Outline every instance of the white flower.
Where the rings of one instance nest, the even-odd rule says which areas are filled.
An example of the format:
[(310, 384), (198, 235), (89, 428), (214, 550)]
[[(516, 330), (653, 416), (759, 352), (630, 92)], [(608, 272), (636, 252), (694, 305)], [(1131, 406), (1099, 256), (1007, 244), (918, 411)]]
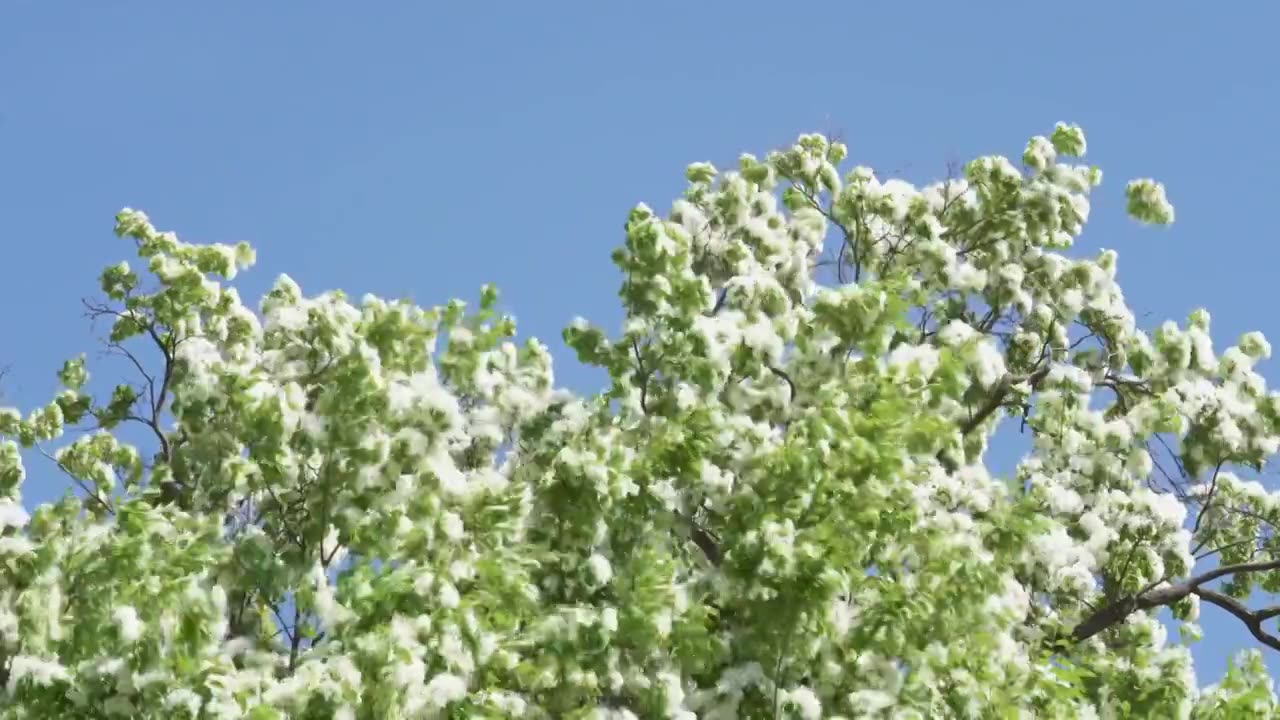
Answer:
[(163, 701), (164, 707), (168, 709), (181, 708), (185, 710), (189, 715), (195, 716), (199, 714), (203, 702), (199, 694), (188, 688), (180, 687), (169, 692), (165, 697)]
[(463, 699), (467, 694), (467, 684), (465, 680), (455, 675), (448, 673), (442, 673), (435, 676), (427, 683), (425, 691), (428, 699), (428, 704), (435, 708), (442, 708), (453, 702)]
[(459, 540), (463, 538), (464, 534), (464, 528), (462, 519), (455, 513), (448, 511), (441, 516), (441, 527), (446, 536), (451, 540)]
[(1023, 155), (1023, 161), (1029, 166), (1037, 170), (1043, 171), (1054, 163), (1056, 159), (1056, 151), (1054, 146), (1047, 137), (1037, 136), (1031, 139)]
[(34, 552), (34, 544), (24, 536), (11, 536), (9, 537), (0, 537), (0, 555), (25, 555)]
[(817, 720), (821, 717), (822, 705), (815, 693), (809, 687), (800, 687), (784, 691), (780, 693), (780, 700), (785, 705), (793, 706), (803, 720)]
[(7, 527), (12, 527), (19, 528), (25, 526), (29, 519), (28, 513), (17, 503), (10, 499), (0, 499), (0, 531), (2, 531)]
[(441, 584), (439, 594), (439, 599), (442, 606), (446, 608), (457, 608), (460, 603), (460, 596), (455, 586), (452, 583), (446, 582)]
[(1078, 512), (1083, 506), (1083, 502), (1079, 495), (1069, 488), (1064, 487), (1057, 483), (1051, 482), (1044, 487), (1050, 508), (1054, 513), (1064, 514)]
[(132, 643), (142, 635), (143, 625), (135, 608), (124, 605), (116, 608), (112, 614), (113, 618), (117, 625), (120, 639), (126, 643)]
[(402, 688), (419, 685), (424, 681), (426, 667), (423, 662), (419, 659), (415, 657), (406, 662), (398, 663), (394, 668), (392, 677), (395, 684)]
[(9, 676), (7, 686), (8, 691), (11, 695), (21, 681), (28, 678), (38, 686), (46, 687), (56, 682), (70, 680), (70, 676), (66, 668), (55, 660), (40, 658), (28, 655), (14, 655), (9, 662)]
[(611, 565), (607, 559), (598, 553), (593, 553), (587, 560), (588, 570), (596, 585), (604, 585), (608, 583), (613, 575)]
[(848, 698), (849, 705), (862, 716), (873, 716), (879, 711), (892, 706), (896, 700), (894, 696), (881, 690), (871, 689), (863, 689), (851, 693)]
[(990, 340), (985, 340), (975, 344), (973, 352), (973, 361), (976, 365), (978, 382), (984, 387), (990, 387), (1000, 380), (1005, 374), (1005, 365), (1003, 356)]
[(894, 369), (899, 377), (910, 374), (913, 369), (925, 378), (932, 377), (939, 364), (939, 354), (936, 348), (930, 345), (915, 345), (903, 344), (895, 348), (889, 355), (887, 361), (890, 368)]
[(950, 321), (938, 334), (939, 341), (948, 346), (957, 346), (962, 345), (978, 334), (976, 330), (966, 323), (960, 320), (956, 319)]

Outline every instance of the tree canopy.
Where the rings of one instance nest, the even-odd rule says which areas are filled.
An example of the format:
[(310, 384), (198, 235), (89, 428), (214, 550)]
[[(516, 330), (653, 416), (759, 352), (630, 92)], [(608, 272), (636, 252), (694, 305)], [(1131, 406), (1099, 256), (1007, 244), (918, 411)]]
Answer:
[[(116, 217), (116, 233), (136, 246), (137, 261), (106, 268), (89, 312), (111, 322), (107, 345), (137, 371), (103, 398), (89, 392), (86, 357), (70, 358), (57, 373), (62, 389), (45, 407), (0, 412), (0, 718), (910, 718), (1271, 717), (1278, 705), (1258, 650), (1243, 653), (1220, 684), (1198, 688), (1190, 653), (1202, 605), (1237, 617), (1262, 646), (1280, 649), (1272, 624), (1280, 609), (1257, 601), (1280, 590), (1280, 498), (1252, 478), (1280, 445), (1280, 398), (1253, 368), (1271, 349), (1258, 332), (1215, 352), (1207, 311), (1143, 330), (1116, 283), (1117, 252), (1071, 257), (1102, 172), (1070, 161), (1086, 154), (1082, 129), (1064, 124), (1032, 140), (1020, 161), (981, 156), (944, 181), (920, 187), (843, 164), (847, 147), (815, 134), (725, 172), (703, 162), (687, 168), (688, 188), (665, 216), (636, 205), (613, 257), (622, 274), (623, 327), (610, 333), (578, 318), (562, 335), (582, 363), (608, 372), (606, 388), (588, 396), (557, 389), (546, 345), (518, 341), (494, 289), (435, 308), (333, 291), (311, 297), (282, 275), (253, 311), (231, 283), (255, 258), (249, 245), (187, 244), (129, 208)], [(80, 488), (29, 513), (20, 499), (25, 465), (47, 461)], [(1128, 214), (1145, 224), (1170, 224), (1175, 215), (1161, 184), (1145, 178), (1124, 186)], [(999, 423), (1015, 423), (1031, 448), (1009, 477), (991, 472), (983, 456)]]

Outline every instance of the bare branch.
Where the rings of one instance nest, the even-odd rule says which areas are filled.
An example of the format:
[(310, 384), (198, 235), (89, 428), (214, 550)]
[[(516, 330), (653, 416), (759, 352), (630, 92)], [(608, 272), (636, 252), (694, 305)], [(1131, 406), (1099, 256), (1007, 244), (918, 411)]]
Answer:
[[(1207, 583), (1231, 575), (1270, 571), (1280, 569), (1280, 560), (1237, 564), (1218, 567), (1181, 583), (1148, 590), (1119, 600), (1103, 607), (1093, 613), (1073, 629), (1072, 636), (1076, 641), (1086, 640), (1121, 622), (1134, 612), (1169, 605), (1194, 594), (1223, 607), (1244, 620), (1260, 625), (1262, 619), (1257, 618), (1240, 603), (1203, 587)], [(1229, 600), (1233, 607), (1228, 607), (1210, 597)], [(1280, 650), (1280, 643), (1272, 647)]]
[(290, 638), (290, 654), (288, 668), (288, 672), (292, 673), (296, 668), (302, 637), (301, 622), (302, 620), (301, 611), (295, 599), (293, 629)]
[(637, 366), (637, 372), (640, 377), (640, 402), (642, 411), (647, 415), (650, 412), (648, 406), (648, 388), (649, 372), (645, 369), (638, 341), (632, 339), (632, 347)]
[(177, 342), (171, 335), (162, 332), (154, 319), (130, 310), (122, 311), (105, 304), (82, 299), (82, 303), (89, 318), (109, 317), (132, 320), (146, 333), (163, 357), (164, 365), (159, 388), (156, 388), (155, 377), (146, 371), (143, 365), (134, 354), (118, 342), (107, 340), (108, 350), (114, 350), (128, 359), (147, 382), (147, 417), (133, 415), (124, 419), (138, 422), (148, 427), (157, 438), (166, 462), (172, 462), (173, 458), (171, 444), (160, 426), (160, 417), (168, 400), (168, 391), (172, 380), (176, 361), (175, 354)]
[(1230, 549), (1244, 545), (1252, 544), (1256, 546), (1258, 538), (1251, 538), (1245, 540), (1235, 541), (1195, 555), (1196, 560), (1202, 560)]
[(35, 447), (40, 454), (57, 465), (87, 496), (98, 504), (109, 514), (114, 515), (114, 509), (109, 501), (103, 498), (96, 488), (91, 487), (82, 479), (75, 474), (63, 463), (54, 456), (50, 454), (37, 444)]
[(710, 563), (715, 567), (719, 567), (723, 560), (723, 553), (717, 541), (708, 531), (703, 528), (691, 517), (682, 515), (680, 516), (689, 526), (692, 540), (699, 548)]
[(725, 307), (728, 296), (728, 289), (723, 287), (718, 295), (714, 306), (710, 313), (711, 317), (717, 315)]
[(1280, 651), (1280, 638), (1265, 631), (1261, 625), (1264, 620), (1280, 613), (1278, 609), (1270, 608), (1265, 611), (1251, 612), (1240, 602), (1230, 597), (1208, 589), (1199, 588), (1194, 591), (1202, 600), (1215, 605), (1225, 610), (1243, 622), (1253, 636), (1261, 643), (1275, 650)]
[[(1197, 514), (1192, 531), (1193, 534), (1198, 532), (1201, 528), (1202, 522), (1212, 505), (1213, 500), (1216, 493), (1219, 474), (1223, 463), (1220, 460), (1217, 464), (1212, 475), (1210, 488), (1203, 501), (1201, 508)], [(1197, 547), (1193, 552), (1197, 552), (1201, 548)]]

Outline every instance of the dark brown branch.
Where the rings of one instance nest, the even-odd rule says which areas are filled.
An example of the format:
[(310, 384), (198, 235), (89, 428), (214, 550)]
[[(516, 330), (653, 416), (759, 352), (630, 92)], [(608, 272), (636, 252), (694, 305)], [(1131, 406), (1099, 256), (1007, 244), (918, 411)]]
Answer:
[(722, 288), (710, 313), (711, 316), (715, 316), (725, 307), (729, 293), (727, 288)]
[(294, 616), (294, 620), (292, 632), (289, 636), (290, 642), (290, 654), (288, 667), (288, 671), (291, 675), (296, 668), (300, 648), (302, 639), (301, 619), (301, 612), (295, 598)]
[(649, 376), (644, 366), (638, 341), (632, 339), (632, 347), (637, 367), (636, 371), (640, 378), (640, 402), (642, 411), (648, 416), (649, 410), (647, 402), (648, 398), (648, 384)]
[(771, 373), (783, 380), (787, 383), (789, 390), (789, 399), (794, 400), (796, 396), (796, 388), (795, 384), (789, 375), (785, 371), (773, 366), (768, 366)]
[(305, 553), (306, 547), (303, 536), (292, 528), (287, 518), (287, 514), (291, 506), (283, 502), (276, 494), (273, 488), (268, 483), (265, 487), (267, 492), (275, 502), (280, 512), (278, 518), (283, 529), (293, 542)]
[[(1198, 587), (1195, 592), (1202, 600), (1218, 606), (1242, 621), (1256, 639), (1268, 647), (1280, 651), (1280, 638), (1265, 631), (1262, 627), (1262, 622), (1275, 614), (1269, 614), (1264, 616), (1264, 611), (1254, 612), (1250, 611), (1240, 602), (1230, 597), (1214, 591)], [(1265, 612), (1269, 612), (1274, 609), (1269, 609)]]
[[(1221, 603), (1212, 600), (1206, 594), (1229, 600), (1255, 623), (1260, 624), (1263, 618), (1257, 618), (1241, 604), (1201, 586), (1213, 581), (1230, 575), (1270, 571), (1280, 569), (1280, 559), (1262, 562), (1246, 563), (1218, 567), (1181, 583), (1145, 591), (1119, 600), (1103, 607), (1089, 616), (1073, 629), (1072, 638), (1077, 641), (1086, 640), (1121, 622), (1134, 612), (1169, 605), (1194, 594), (1232, 611)], [(1245, 618), (1233, 611), (1238, 617)]]
[(1157, 434), (1154, 437), (1165, 449), (1169, 454), (1180, 474), (1184, 479), (1189, 477), (1187, 472), (1178, 454), (1169, 444), (1163, 435)]
[(173, 462), (172, 447), (160, 426), (160, 416), (164, 409), (176, 362), (175, 352), (177, 343), (171, 336), (167, 337), (160, 332), (154, 318), (141, 315), (133, 310), (126, 312), (117, 310), (107, 305), (94, 303), (86, 299), (81, 300), (90, 319), (106, 316), (133, 321), (145, 332), (162, 354), (164, 366), (159, 389), (155, 388), (155, 378), (144, 369), (137, 357), (118, 342), (108, 341), (107, 346), (120, 352), (135, 366), (147, 382), (149, 417), (131, 416), (123, 419), (139, 422), (150, 428), (159, 441), (166, 462)]
[(107, 341), (108, 352), (113, 351), (129, 360), (142, 377), (147, 381), (147, 390), (149, 407), (154, 406), (155, 392), (155, 384), (153, 376), (147, 372), (145, 368), (135, 355), (121, 344)]
[(702, 528), (690, 519), (689, 521), (691, 532), (691, 537), (693, 541), (700, 549), (709, 562), (715, 567), (719, 567), (723, 560), (722, 552), (717, 542), (706, 530)]
[[(1219, 461), (1216, 466), (1212, 475), (1210, 487), (1197, 514), (1192, 531), (1193, 535), (1199, 531), (1203, 520), (1210, 509), (1217, 490), (1218, 477), (1223, 463)], [(1203, 544), (1192, 550), (1193, 554), (1203, 548)]]

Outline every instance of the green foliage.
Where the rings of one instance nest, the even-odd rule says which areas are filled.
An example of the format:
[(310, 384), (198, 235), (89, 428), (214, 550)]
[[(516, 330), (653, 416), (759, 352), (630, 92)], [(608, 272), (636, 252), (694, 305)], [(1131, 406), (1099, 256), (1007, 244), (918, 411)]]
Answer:
[[(1215, 354), (1207, 311), (1147, 332), (1138, 327), (1116, 282), (1116, 252), (1084, 260), (1066, 255), (1085, 224), (1100, 171), (1059, 161), (1086, 153), (1083, 130), (1062, 123), (1026, 145), (1021, 169), (1002, 156), (972, 160), (961, 177), (919, 188), (860, 167), (839, 170), (849, 149), (816, 134), (724, 173), (703, 162), (687, 168), (688, 189), (665, 217), (639, 204), (615, 253), (626, 320), (616, 335), (575, 319), (562, 336), (581, 362), (608, 372), (607, 388), (584, 398), (556, 388), (547, 347), (520, 341), (489, 285), (473, 307), (456, 300), (434, 309), (335, 292), (310, 297), (283, 275), (252, 311), (230, 283), (255, 259), (248, 245), (188, 245), (132, 209), (117, 215), (117, 234), (132, 241), (147, 281), (126, 262), (105, 269), (93, 313), (112, 322), (107, 342), (143, 375), (95, 398), (83, 355), (64, 363), (54, 400), (29, 412), (0, 411), (0, 718), (872, 718), (1272, 717), (1277, 702), (1258, 655), (1244, 655), (1219, 685), (1197, 688), (1188, 649), (1204, 601), (1269, 631), (1270, 613), (1248, 609), (1243, 599), (1280, 591), (1280, 573), (1272, 565), (1280, 498), (1236, 473), (1260, 469), (1280, 445), (1280, 399), (1252, 368), (1271, 348), (1256, 332)], [(29, 514), (21, 505), (24, 448), (44, 453), (80, 490)], [(992, 477), (982, 457), (1000, 422), (1014, 422), (1035, 441), (1013, 477)], [(1162, 185), (1142, 179), (1126, 186), (1128, 212), (1146, 224), (1174, 220)], [(1170, 642), (1155, 613), (1169, 606), (1185, 642)], [(116, 435), (130, 425), (145, 432), (145, 449)]]

